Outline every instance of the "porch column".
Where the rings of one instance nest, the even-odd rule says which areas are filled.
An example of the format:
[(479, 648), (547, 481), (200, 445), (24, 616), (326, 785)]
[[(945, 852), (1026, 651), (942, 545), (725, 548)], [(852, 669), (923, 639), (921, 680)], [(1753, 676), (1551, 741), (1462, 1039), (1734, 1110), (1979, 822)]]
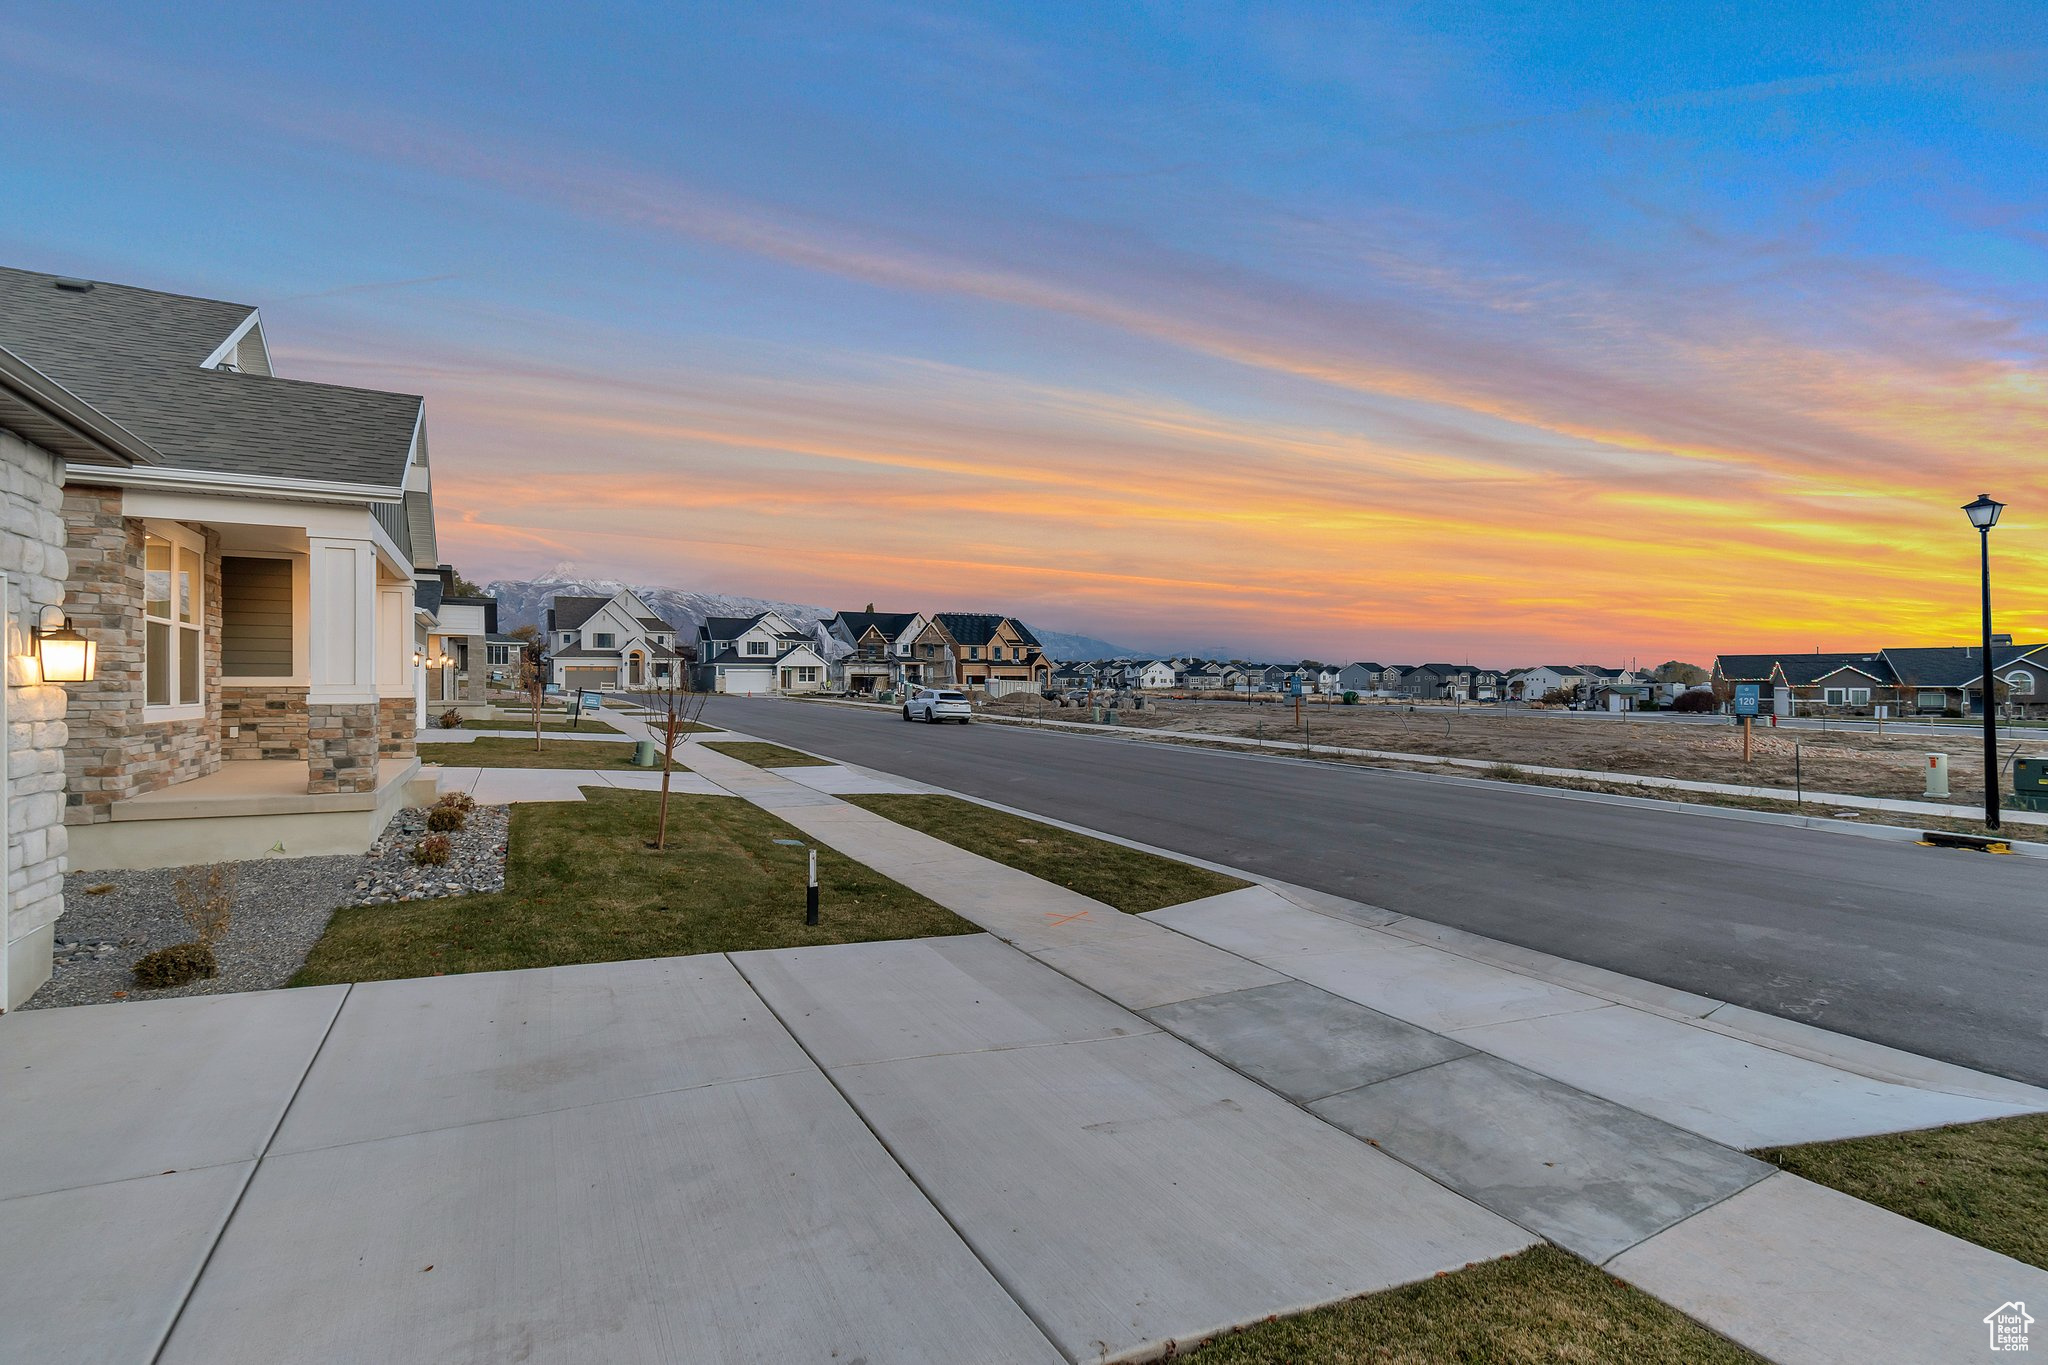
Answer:
[(379, 736), (378, 641), (379, 602), (375, 545), (369, 540), (310, 538), (309, 693), (308, 791), (314, 794), (374, 791), (377, 780)]

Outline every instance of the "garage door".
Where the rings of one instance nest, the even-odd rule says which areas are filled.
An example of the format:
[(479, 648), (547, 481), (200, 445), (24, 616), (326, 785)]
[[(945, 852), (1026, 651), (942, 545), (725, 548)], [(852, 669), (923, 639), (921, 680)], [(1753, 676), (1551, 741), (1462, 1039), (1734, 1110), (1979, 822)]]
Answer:
[(564, 667), (564, 685), (569, 690), (585, 689), (611, 690), (616, 688), (618, 675), (615, 667), (594, 668), (588, 667)]
[(720, 671), (719, 690), (726, 693), (741, 694), (758, 694), (770, 692), (773, 686), (773, 671), (769, 668), (755, 668), (727, 667)]

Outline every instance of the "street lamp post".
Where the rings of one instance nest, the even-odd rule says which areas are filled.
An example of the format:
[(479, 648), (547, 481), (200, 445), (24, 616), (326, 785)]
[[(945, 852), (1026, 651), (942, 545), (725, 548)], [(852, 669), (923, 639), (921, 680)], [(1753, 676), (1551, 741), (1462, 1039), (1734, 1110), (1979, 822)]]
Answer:
[(1980, 532), (1980, 566), (1982, 613), (1982, 681), (1985, 782), (1985, 823), (1989, 829), (1996, 830), (2000, 827), (2000, 788), (1996, 734), (1995, 685), (1992, 655), (1992, 625), (1988, 549), (1988, 534), (1997, 522), (2004, 505), (1981, 493), (1977, 499), (1963, 508), (1970, 522)]

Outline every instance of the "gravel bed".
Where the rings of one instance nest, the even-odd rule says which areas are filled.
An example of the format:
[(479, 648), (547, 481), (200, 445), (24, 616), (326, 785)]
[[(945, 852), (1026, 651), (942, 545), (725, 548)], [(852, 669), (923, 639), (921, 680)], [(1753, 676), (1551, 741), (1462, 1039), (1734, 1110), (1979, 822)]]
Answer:
[(451, 859), (441, 867), (416, 867), (408, 855), (425, 832), (425, 809), (403, 809), (367, 854), (257, 860), (235, 863), (235, 910), (227, 932), (216, 945), (217, 976), (163, 991), (136, 988), (129, 967), (147, 952), (192, 939), (175, 894), (179, 877), (204, 878), (207, 866), (72, 873), (65, 878), (65, 911), (57, 922), (53, 975), (21, 1008), (27, 1009), (216, 994), (283, 987), (300, 967), (337, 907), (497, 891), (503, 887), (509, 807), (483, 805), (473, 810), (464, 830), (451, 835)]

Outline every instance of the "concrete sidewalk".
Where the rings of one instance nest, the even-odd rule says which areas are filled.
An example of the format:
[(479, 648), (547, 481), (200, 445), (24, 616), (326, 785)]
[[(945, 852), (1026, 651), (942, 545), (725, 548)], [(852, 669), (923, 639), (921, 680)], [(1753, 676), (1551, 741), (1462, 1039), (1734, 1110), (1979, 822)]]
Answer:
[[(1879, 1080), (1707, 1024), (1674, 992), (1668, 1013), (1555, 984), (1375, 928), (1371, 907), (1300, 903), (1265, 885), (1134, 918), (735, 761), (716, 756), (699, 771), (842, 852), (902, 881), (1282, 1095), (1499, 1213), (1640, 1283), (1730, 1336), (1783, 1361), (1949, 1360), (1973, 1348), (1981, 1314), (2010, 1298), (2048, 1297), (2048, 1274), (1762, 1166), (1739, 1149), (1914, 1128), (2048, 1109), (2048, 1091), (1932, 1063), (1925, 1084)], [(1181, 930), (1165, 938), (1137, 926)]]

